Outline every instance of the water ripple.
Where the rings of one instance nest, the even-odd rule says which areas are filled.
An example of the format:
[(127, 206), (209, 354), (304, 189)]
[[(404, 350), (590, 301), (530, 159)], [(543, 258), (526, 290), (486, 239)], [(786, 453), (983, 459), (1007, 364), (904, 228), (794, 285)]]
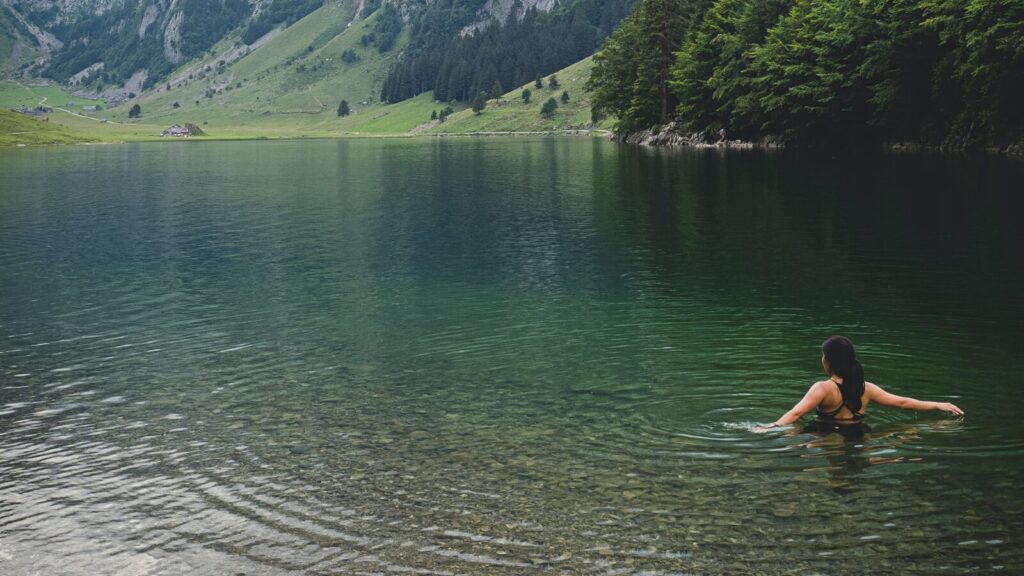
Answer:
[[(1024, 571), (1015, 535), (1024, 533), (1020, 422), (1014, 413), (1012, 359), (1021, 324), (1019, 256), (981, 229), (1013, 239), (999, 215), (1019, 213), (1012, 201), (966, 186), (962, 214), (938, 214), (942, 232), (905, 223), (906, 192), (891, 191), (892, 206), (872, 205), (874, 188), (849, 197), (827, 167), (758, 156), (666, 156), (584, 141), (210, 143), (195, 147), (130, 146), (0, 157), (0, 572), (90, 574), (558, 574), (1011, 573)], [(820, 375), (817, 345), (834, 331), (854, 337), (871, 380), (901, 394), (956, 401), (969, 412), (965, 420), (870, 407), (870, 433), (853, 440), (787, 429), (755, 432), (787, 410)], [(834, 216), (846, 210), (861, 215), (865, 231)], [(914, 170), (908, 165), (888, 175), (899, 181)], [(987, 224), (957, 226), (960, 217)]]

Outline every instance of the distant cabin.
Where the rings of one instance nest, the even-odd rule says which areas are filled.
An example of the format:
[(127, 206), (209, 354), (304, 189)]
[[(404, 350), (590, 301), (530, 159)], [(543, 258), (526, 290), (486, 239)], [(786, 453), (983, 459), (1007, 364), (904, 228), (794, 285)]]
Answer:
[(44, 107), (29, 108), (23, 107), (15, 110), (15, 111), (27, 116), (38, 118), (45, 117), (48, 112), (52, 112), (52, 110)]
[(161, 133), (161, 137), (180, 137), (201, 136), (206, 134), (196, 125), (186, 123), (188, 124), (182, 125), (176, 124), (168, 128)]

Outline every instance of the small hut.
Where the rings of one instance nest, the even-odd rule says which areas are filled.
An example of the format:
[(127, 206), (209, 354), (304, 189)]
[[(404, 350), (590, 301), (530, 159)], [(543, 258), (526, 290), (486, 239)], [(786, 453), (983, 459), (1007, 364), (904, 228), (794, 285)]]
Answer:
[(160, 137), (180, 137), (201, 136), (206, 134), (197, 126), (187, 122), (185, 125), (181, 125), (175, 124), (162, 132)]
[(26, 107), (22, 107), (17, 109), (16, 111), (24, 115), (37, 118), (42, 118), (46, 116), (47, 112), (42, 107), (30, 108)]

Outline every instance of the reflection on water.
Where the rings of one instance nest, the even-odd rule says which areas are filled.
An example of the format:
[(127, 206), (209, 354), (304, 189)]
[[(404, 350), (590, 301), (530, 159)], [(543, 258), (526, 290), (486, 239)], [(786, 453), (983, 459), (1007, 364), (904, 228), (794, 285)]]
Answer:
[(828, 464), (817, 467), (806, 468), (807, 471), (827, 471), (836, 479), (850, 475), (854, 477), (868, 467), (874, 465), (923, 462), (924, 458), (919, 456), (901, 455), (901, 448), (922, 441), (921, 428), (928, 430), (932, 426), (912, 424), (890, 424), (879, 430), (873, 430), (866, 426), (857, 426), (861, 430), (837, 431), (810, 430), (811, 425), (791, 432), (791, 436), (810, 435), (814, 438), (799, 445), (807, 450), (803, 457), (813, 459), (824, 458)]
[[(1014, 412), (1016, 347), (1024, 317), (1019, 226), (1021, 165), (1002, 160), (915, 156), (836, 161), (771, 154), (644, 151), (594, 140), (550, 139), (229, 143), (24, 150), (0, 153), (0, 573), (111, 574), (589, 573), (595, 574), (1014, 573), (1024, 570), (1017, 535), (1024, 533), (1023, 432)], [(754, 425), (776, 419), (819, 377), (818, 344), (837, 331), (857, 342), (870, 379), (898, 393), (956, 400), (968, 419), (872, 408), (870, 432), (855, 440), (794, 430), (754, 434)]]

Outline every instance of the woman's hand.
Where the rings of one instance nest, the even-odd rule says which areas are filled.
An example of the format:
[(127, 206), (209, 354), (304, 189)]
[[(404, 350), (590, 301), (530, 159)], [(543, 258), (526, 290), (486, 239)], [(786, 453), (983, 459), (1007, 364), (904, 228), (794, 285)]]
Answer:
[(964, 411), (952, 403), (946, 402), (934, 402), (935, 409), (944, 411), (952, 414), (958, 416), (964, 416)]

